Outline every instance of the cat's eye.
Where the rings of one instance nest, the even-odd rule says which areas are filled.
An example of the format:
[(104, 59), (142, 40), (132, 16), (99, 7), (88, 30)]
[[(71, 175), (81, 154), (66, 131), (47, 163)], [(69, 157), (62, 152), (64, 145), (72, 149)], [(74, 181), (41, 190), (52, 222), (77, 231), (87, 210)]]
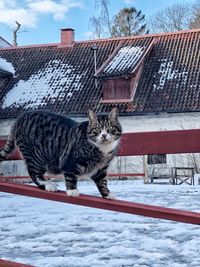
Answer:
[(98, 127), (96, 127), (95, 130), (98, 134), (99, 133), (101, 132), (101, 129)]
[(92, 128), (92, 133), (95, 134), (100, 134), (101, 133), (101, 129), (97, 127), (93, 129)]
[(109, 128), (109, 132), (112, 132), (113, 131), (115, 127), (111, 126)]

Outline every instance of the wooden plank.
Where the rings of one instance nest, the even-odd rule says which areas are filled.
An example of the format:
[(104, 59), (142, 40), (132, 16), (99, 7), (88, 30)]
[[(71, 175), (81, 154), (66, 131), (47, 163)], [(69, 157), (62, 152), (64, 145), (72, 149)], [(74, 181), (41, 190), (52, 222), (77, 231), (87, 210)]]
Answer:
[[(164, 154), (187, 153), (196, 153), (200, 152), (200, 129), (194, 129), (192, 130), (165, 131), (158, 132), (126, 133), (123, 134), (119, 151), (118, 156), (132, 156), (154, 154)], [(8, 159), (20, 159), (22, 158), (17, 149), (13, 154), (8, 157)], [(5, 144), (5, 140), (0, 140), (0, 148)]]
[(118, 154), (120, 156), (129, 156), (133, 155), (135, 156), (139, 155), (160, 154), (165, 154), (188, 153), (196, 153), (200, 152), (200, 129), (195, 129), (191, 130), (187, 130), (169, 131), (153, 132), (127, 133), (123, 134), (121, 144), (121, 148)]
[[(143, 177), (146, 175), (143, 173), (114, 173), (110, 173), (106, 175), (109, 177)], [(10, 180), (15, 180), (26, 179), (30, 179), (30, 176), (0, 176), (0, 181), (3, 180), (1, 181)], [(45, 175), (45, 178), (48, 179), (54, 178), (63, 179), (64, 176), (60, 175)]]
[(0, 259), (0, 267), (32, 267), (34, 266), (24, 264), (11, 261), (4, 260)]
[(169, 220), (193, 224), (200, 224), (200, 213), (163, 207), (138, 203), (130, 202), (119, 200), (109, 200), (99, 197), (91, 196), (82, 194), (78, 197), (68, 197), (64, 191), (52, 192), (43, 191), (36, 187), (28, 185), (23, 185), (11, 183), (0, 182), (0, 191), (4, 192), (17, 194), (26, 196), (33, 197), (55, 201), (78, 205), (95, 208), (126, 213), (131, 214), (140, 215), (144, 216)]
[(136, 176), (140, 177), (144, 177), (145, 175), (145, 173), (108, 173), (107, 176), (110, 177), (124, 177), (122, 176), (129, 177), (136, 177)]
[[(0, 181), (3, 180), (10, 180), (8, 179), (13, 180), (27, 179), (31, 179), (30, 176), (26, 175), (28, 176), (0, 176)], [(63, 179), (65, 177), (61, 175), (45, 175), (45, 177), (46, 179), (53, 178)]]

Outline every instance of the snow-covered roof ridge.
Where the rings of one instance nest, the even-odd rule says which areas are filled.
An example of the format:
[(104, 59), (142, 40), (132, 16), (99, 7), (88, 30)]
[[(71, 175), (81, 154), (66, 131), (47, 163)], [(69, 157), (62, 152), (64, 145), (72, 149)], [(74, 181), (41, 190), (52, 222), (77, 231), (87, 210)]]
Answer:
[(0, 58), (0, 70), (2, 70), (13, 74), (15, 73), (15, 69), (11, 62), (9, 62), (5, 59), (4, 58)]

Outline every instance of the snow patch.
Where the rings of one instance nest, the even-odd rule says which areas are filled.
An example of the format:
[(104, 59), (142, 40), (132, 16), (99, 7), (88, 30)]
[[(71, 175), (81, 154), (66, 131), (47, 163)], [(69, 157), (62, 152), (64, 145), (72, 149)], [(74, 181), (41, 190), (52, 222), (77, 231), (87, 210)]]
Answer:
[(9, 63), (6, 59), (0, 58), (0, 69), (4, 70), (5, 71), (9, 72), (13, 74), (15, 73), (15, 71), (14, 67), (10, 61)]
[(158, 90), (162, 90), (163, 89), (166, 82), (167, 81), (175, 79), (181, 79), (182, 83), (185, 83), (187, 79), (187, 76), (188, 72), (178, 72), (178, 70), (177, 69), (173, 69), (173, 61), (169, 61), (166, 59), (162, 59), (161, 62), (160, 67), (158, 73), (156, 73), (156, 77), (158, 74), (160, 77), (160, 78), (156, 84), (153, 84), (153, 89), (154, 91)]
[(104, 72), (109, 74), (111, 72), (116, 71), (121, 71), (130, 67), (133, 67), (133, 63), (134, 65), (138, 60), (139, 58), (142, 54), (145, 48), (145, 47), (136, 46), (134, 47), (130, 46), (126, 46), (121, 48), (116, 55), (108, 65), (105, 69)]
[(68, 101), (73, 95), (73, 92), (82, 89), (81, 79), (86, 73), (79, 74), (75, 74), (75, 69), (72, 65), (60, 62), (62, 60), (51, 60), (41, 69), (36, 73), (31, 75), (28, 80), (20, 80), (6, 95), (3, 101), (2, 108), (13, 107), (25, 106), (26, 109), (40, 107), (45, 106), (48, 102), (55, 103), (55, 101), (62, 101), (65, 97)]

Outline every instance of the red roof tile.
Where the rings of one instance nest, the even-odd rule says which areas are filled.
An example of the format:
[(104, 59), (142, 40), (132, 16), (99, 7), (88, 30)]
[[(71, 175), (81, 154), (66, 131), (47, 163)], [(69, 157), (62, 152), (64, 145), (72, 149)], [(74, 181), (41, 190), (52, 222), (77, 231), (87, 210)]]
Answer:
[[(200, 77), (200, 30), (192, 30), (194, 31), (171, 33), (172, 34), (149, 35), (133, 37), (77, 42), (71, 47), (61, 47), (57, 44), (32, 46), (28, 46), (15, 48), (0, 49), (0, 57), (12, 63), (16, 71), (14, 78), (5, 87), (5, 82), (0, 89), (0, 117), (14, 117), (25, 110), (30, 109), (45, 109), (50, 110), (64, 114), (85, 114), (87, 110), (92, 108), (98, 112), (108, 111), (114, 106), (118, 106), (121, 113), (176, 112), (200, 110), (200, 87), (199, 83)], [(111, 75), (116, 74), (118, 75), (130, 73), (137, 61), (133, 56), (129, 61), (127, 56), (120, 58), (121, 65), (117, 69), (113, 68), (113, 59), (117, 57), (118, 53), (123, 50), (130, 49), (134, 50), (139, 47), (147, 47), (156, 36), (158, 39), (151, 51), (146, 55), (143, 69), (133, 102), (129, 103), (104, 104), (99, 102), (101, 98), (102, 90), (102, 81), (101, 74), (95, 83), (94, 72), (94, 57), (91, 47), (94, 43), (98, 46), (97, 55), (97, 70), (110, 58), (112, 60), (106, 64), (102, 70), (102, 73)], [(114, 51), (113, 58), (111, 56)]]

